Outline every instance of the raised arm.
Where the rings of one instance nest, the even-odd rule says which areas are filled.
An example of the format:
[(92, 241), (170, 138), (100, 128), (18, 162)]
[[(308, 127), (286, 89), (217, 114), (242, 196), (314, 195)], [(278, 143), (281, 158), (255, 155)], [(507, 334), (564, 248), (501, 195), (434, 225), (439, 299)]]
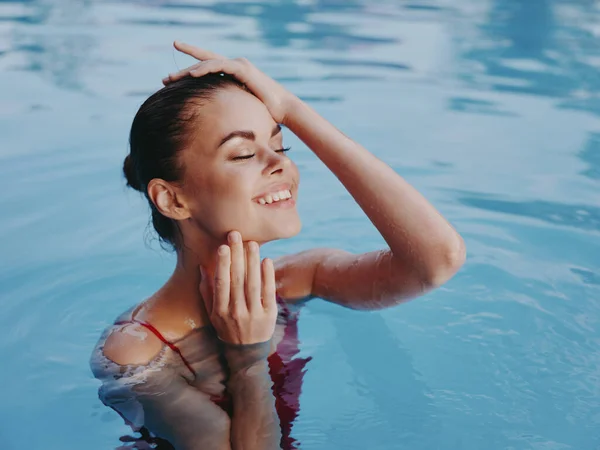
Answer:
[(343, 134), (298, 98), (294, 97), (287, 111), (284, 123), (319, 157), (344, 185), (387, 242), (389, 249), (357, 255), (334, 249), (317, 249), (279, 259), (276, 266), (282, 290), (289, 292), (291, 298), (299, 296), (304, 286), (303, 293), (331, 300), (351, 307), (362, 308), (384, 307), (421, 294), (446, 282), (464, 264), (465, 248), (462, 238), (431, 204), (422, 195), (385, 163)]
[(434, 207), (407, 182), (390, 167), (361, 146), (343, 134), (300, 99), (294, 96), (287, 110), (284, 124), (302, 140), (338, 178), (370, 219), (390, 247), (390, 262), (399, 270), (412, 273), (424, 287), (437, 286), (446, 281), (462, 263), (465, 253), (463, 240)]

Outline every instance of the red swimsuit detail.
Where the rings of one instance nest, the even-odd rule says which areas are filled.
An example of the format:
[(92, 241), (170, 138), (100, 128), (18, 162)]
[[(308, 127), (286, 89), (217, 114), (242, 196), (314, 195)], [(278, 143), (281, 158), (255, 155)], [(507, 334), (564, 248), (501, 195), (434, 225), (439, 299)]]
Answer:
[[(270, 375), (273, 383), (272, 390), (275, 397), (275, 403), (280, 422), (282, 435), (281, 448), (285, 450), (293, 450), (297, 448), (295, 444), (296, 440), (291, 435), (291, 430), (295, 419), (298, 415), (300, 409), (299, 400), (305, 366), (311, 358), (294, 358), (299, 351), (298, 328), (298, 312), (292, 312), (282, 299), (277, 297), (278, 303), (281, 307), (281, 314), (286, 320), (286, 324), (283, 338), (277, 347), (276, 352), (268, 357)], [(177, 346), (166, 339), (154, 326), (147, 322), (131, 319), (132, 320), (115, 322), (115, 325), (130, 323), (136, 323), (146, 328), (179, 356), (187, 368), (195, 375), (195, 371)], [(223, 409), (231, 416), (233, 406), (229, 395), (218, 397), (213, 397), (213, 401)]]

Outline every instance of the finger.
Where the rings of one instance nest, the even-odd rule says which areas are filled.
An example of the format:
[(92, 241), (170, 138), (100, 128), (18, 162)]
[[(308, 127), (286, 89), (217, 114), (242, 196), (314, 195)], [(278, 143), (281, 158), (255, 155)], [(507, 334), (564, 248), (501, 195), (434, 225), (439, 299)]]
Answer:
[(199, 60), (220, 59), (226, 59), (225, 57), (213, 52), (178, 41), (175, 41), (173, 45), (179, 51), (195, 58)]
[(166, 85), (172, 82), (177, 81), (187, 76), (189, 76), (191, 71), (197, 69), (200, 65), (202, 63), (197, 63), (193, 65), (181, 70), (178, 72), (172, 73), (170, 74), (162, 80), (163, 84)]
[(231, 302), (230, 307), (232, 311), (242, 312), (248, 309), (247, 308), (245, 298), (245, 258), (242, 240), (240, 233), (236, 231), (231, 231), (228, 236), (228, 239), (231, 250)]
[(207, 274), (204, 268), (200, 265), (201, 281), (199, 287), (200, 292), (202, 300), (204, 304), (209, 317), (211, 316), (213, 307), (213, 298), (211, 292), (209, 279)]
[(247, 273), (246, 280), (246, 301), (250, 312), (257, 311), (262, 308), (261, 297), (261, 266), (259, 248), (257, 242), (251, 241), (247, 243), (246, 268)]
[(190, 75), (194, 77), (201, 77), (210, 73), (226, 73), (239, 79), (243, 74), (241, 65), (238, 61), (225, 59), (211, 59), (198, 64), (198, 67), (191, 71), (190, 70)]
[(267, 311), (277, 310), (276, 298), (275, 275), (273, 261), (266, 257), (262, 262), (262, 306)]
[(213, 300), (213, 312), (219, 316), (224, 317), (228, 316), (230, 304), (230, 274), (231, 260), (230, 249), (227, 245), (223, 245), (218, 248), (217, 265), (215, 273)]

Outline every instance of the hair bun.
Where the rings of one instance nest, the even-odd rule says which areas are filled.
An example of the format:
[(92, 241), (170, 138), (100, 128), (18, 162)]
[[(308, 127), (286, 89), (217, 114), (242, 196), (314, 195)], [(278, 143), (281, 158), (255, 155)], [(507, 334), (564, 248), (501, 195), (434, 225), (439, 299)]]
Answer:
[(131, 158), (131, 155), (127, 155), (124, 160), (123, 167), (123, 172), (127, 182), (127, 185), (140, 192), (144, 189), (139, 180)]

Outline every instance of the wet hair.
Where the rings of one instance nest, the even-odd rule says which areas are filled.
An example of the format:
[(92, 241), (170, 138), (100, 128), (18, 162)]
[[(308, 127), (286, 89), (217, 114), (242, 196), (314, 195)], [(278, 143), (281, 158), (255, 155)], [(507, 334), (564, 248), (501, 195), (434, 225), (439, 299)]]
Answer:
[(223, 74), (210, 74), (199, 78), (187, 77), (169, 84), (152, 95), (143, 103), (136, 114), (131, 127), (129, 140), (130, 152), (124, 160), (123, 170), (128, 186), (143, 193), (148, 201), (151, 211), (151, 222), (162, 243), (177, 249), (180, 245), (180, 231), (175, 221), (161, 214), (148, 195), (147, 188), (150, 181), (156, 177), (169, 182), (178, 182), (182, 180), (184, 169), (179, 162), (178, 156), (188, 143), (197, 124), (198, 115), (196, 106), (200, 105), (211, 99), (218, 90), (233, 86), (244, 89), (243, 85), (233, 77)]

